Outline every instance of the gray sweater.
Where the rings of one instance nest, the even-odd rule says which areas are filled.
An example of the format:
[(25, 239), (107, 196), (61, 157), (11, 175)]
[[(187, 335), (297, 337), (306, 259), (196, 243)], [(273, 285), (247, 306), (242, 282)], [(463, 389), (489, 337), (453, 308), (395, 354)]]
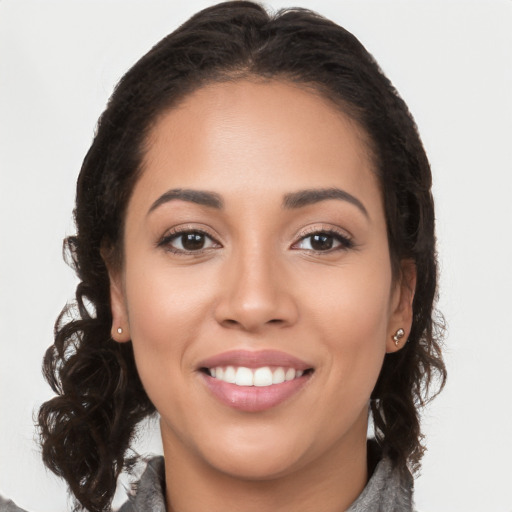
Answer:
[[(414, 512), (412, 499), (413, 487), (413, 480), (411, 475), (401, 476), (400, 472), (393, 469), (389, 459), (382, 459), (377, 465), (364, 490), (346, 512)], [(165, 512), (165, 485), (164, 462), (163, 457), (156, 457), (150, 460), (138, 484), (135, 496), (131, 498), (120, 508), (119, 512)]]
[[(364, 490), (346, 512), (413, 512), (412, 493), (413, 481), (411, 476), (402, 477), (399, 472), (393, 469), (388, 459), (382, 459), (377, 465), (369, 481)], [(164, 458), (160, 456), (150, 459), (137, 486), (136, 493), (120, 508), (118, 512), (166, 512), (165, 503), (165, 487)], [(0, 512), (25, 512), (9, 500), (0, 497)]]

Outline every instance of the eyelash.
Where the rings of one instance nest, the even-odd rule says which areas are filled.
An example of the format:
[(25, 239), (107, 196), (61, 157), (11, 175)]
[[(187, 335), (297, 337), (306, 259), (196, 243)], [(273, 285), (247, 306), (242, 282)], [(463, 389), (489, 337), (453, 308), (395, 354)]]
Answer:
[[(348, 250), (355, 247), (353, 240), (345, 234), (331, 228), (322, 229), (314, 228), (301, 235), (300, 239), (293, 244), (292, 248), (307, 239), (317, 235), (326, 235), (333, 238), (335, 241), (339, 242), (339, 246), (325, 250), (320, 250), (308, 249), (307, 252), (317, 254), (327, 254), (338, 251)], [(295, 250), (301, 250), (299, 247)]]
[[(162, 247), (167, 251), (178, 255), (189, 256), (187, 255), (198, 256), (203, 254), (207, 251), (221, 246), (219, 242), (209, 233), (202, 229), (187, 227), (178, 228), (167, 234), (162, 237), (157, 244), (158, 247)], [(201, 248), (197, 250), (189, 250), (176, 248), (171, 245), (173, 241), (177, 240), (185, 235), (193, 235), (191, 234), (200, 235), (211, 241), (214, 245), (214, 247)]]
[[(204, 230), (185, 227), (183, 228), (178, 228), (165, 235), (158, 241), (157, 246), (163, 248), (168, 251), (178, 255), (191, 255), (196, 256), (201, 255), (212, 249), (222, 247), (221, 245), (211, 234)], [(298, 241), (292, 245), (292, 249), (297, 250), (302, 250), (296, 247), (300, 243), (316, 235), (325, 235), (332, 238), (339, 243), (339, 246), (325, 250), (306, 249), (307, 252), (317, 254), (326, 254), (342, 250), (348, 250), (354, 248), (355, 245), (352, 239), (336, 230), (332, 229), (321, 229), (315, 228), (304, 234), (302, 234)], [(214, 247), (201, 248), (197, 250), (188, 250), (175, 248), (170, 244), (174, 241), (185, 235), (189, 235), (194, 234), (203, 236), (211, 241), (214, 245)]]

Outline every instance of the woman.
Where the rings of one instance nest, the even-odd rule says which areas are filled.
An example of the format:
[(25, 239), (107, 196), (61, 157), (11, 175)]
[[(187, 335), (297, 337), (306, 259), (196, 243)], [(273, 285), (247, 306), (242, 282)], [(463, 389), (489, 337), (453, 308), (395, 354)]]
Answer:
[[(41, 407), (39, 418), (44, 459), (49, 468), (66, 479), (74, 496), (87, 511), (108, 510), (120, 472), (135, 462), (125, 456), (139, 421), (155, 412), (159, 412), (165, 458), (151, 461), (128, 510), (333, 510), (412, 510), (412, 472), (418, 469), (423, 450), (418, 409), (424, 403), (432, 376), (446, 378), (432, 313), (437, 283), (430, 168), (410, 113), (369, 54), (352, 35), (331, 22), (304, 10), (289, 10), (273, 16), (248, 1), (221, 4), (202, 11), (152, 49), (122, 78), (103, 115), (79, 176), (75, 214), (77, 234), (66, 242), (80, 281), (73, 319), (66, 309), (57, 322), (55, 343), (45, 356), (45, 374), (58, 396)], [(375, 440), (367, 443), (368, 412), (371, 408)]]

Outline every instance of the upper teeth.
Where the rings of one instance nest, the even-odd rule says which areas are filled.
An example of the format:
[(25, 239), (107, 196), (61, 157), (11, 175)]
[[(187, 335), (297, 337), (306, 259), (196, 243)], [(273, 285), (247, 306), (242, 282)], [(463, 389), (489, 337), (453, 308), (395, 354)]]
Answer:
[(273, 384), (278, 384), (295, 379), (303, 375), (304, 371), (291, 368), (278, 367), (273, 369), (267, 366), (253, 369), (245, 367), (238, 367), (229, 366), (225, 367), (217, 367), (209, 369), (210, 376), (222, 381), (235, 384), (239, 386), (256, 386), (260, 387), (269, 386)]

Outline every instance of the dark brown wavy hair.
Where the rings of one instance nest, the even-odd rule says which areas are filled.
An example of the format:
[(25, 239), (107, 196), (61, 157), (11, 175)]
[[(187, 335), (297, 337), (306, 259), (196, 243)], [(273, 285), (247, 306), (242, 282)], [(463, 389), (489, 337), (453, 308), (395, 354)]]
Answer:
[(201, 11), (151, 49), (122, 77), (99, 121), (93, 143), (84, 160), (78, 180), (75, 212), (76, 234), (65, 241), (65, 253), (80, 280), (73, 303), (66, 306), (55, 324), (55, 341), (45, 354), (43, 372), (57, 396), (42, 405), (38, 417), (43, 461), (54, 472), (66, 480), (79, 505), (93, 512), (108, 510), (114, 493), (118, 474), (134, 460), (127, 455), (138, 422), (155, 412), (137, 374), (131, 343), (115, 343), (110, 336), (112, 320), (109, 295), (109, 279), (103, 255), (122, 266), (123, 224), (128, 201), (139, 176), (148, 132), (162, 114), (193, 91), (209, 83), (255, 77), (288, 81), (316, 90), (353, 119), (367, 132), (383, 195), (391, 259), (396, 274), (403, 259), (413, 260), (417, 269), (417, 283), (413, 306), (413, 323), (408, 342), (399, 352), (387, 355), (370, 402), (376, 437), (383, 453), (400, 469), (418, 469), (423, 450), (419, 416), (421, 407), (444, 383), (446, 374), (438, 341), (442, 333), (434, 311), (437, 281), (434, 217), (430, 167), (414, 121), (407, 107), (372, 57), (352, 34), (332, 22), (306, 9), (287, 9), (270, 16), (262, 7), (248, 1), (226, 2)]

